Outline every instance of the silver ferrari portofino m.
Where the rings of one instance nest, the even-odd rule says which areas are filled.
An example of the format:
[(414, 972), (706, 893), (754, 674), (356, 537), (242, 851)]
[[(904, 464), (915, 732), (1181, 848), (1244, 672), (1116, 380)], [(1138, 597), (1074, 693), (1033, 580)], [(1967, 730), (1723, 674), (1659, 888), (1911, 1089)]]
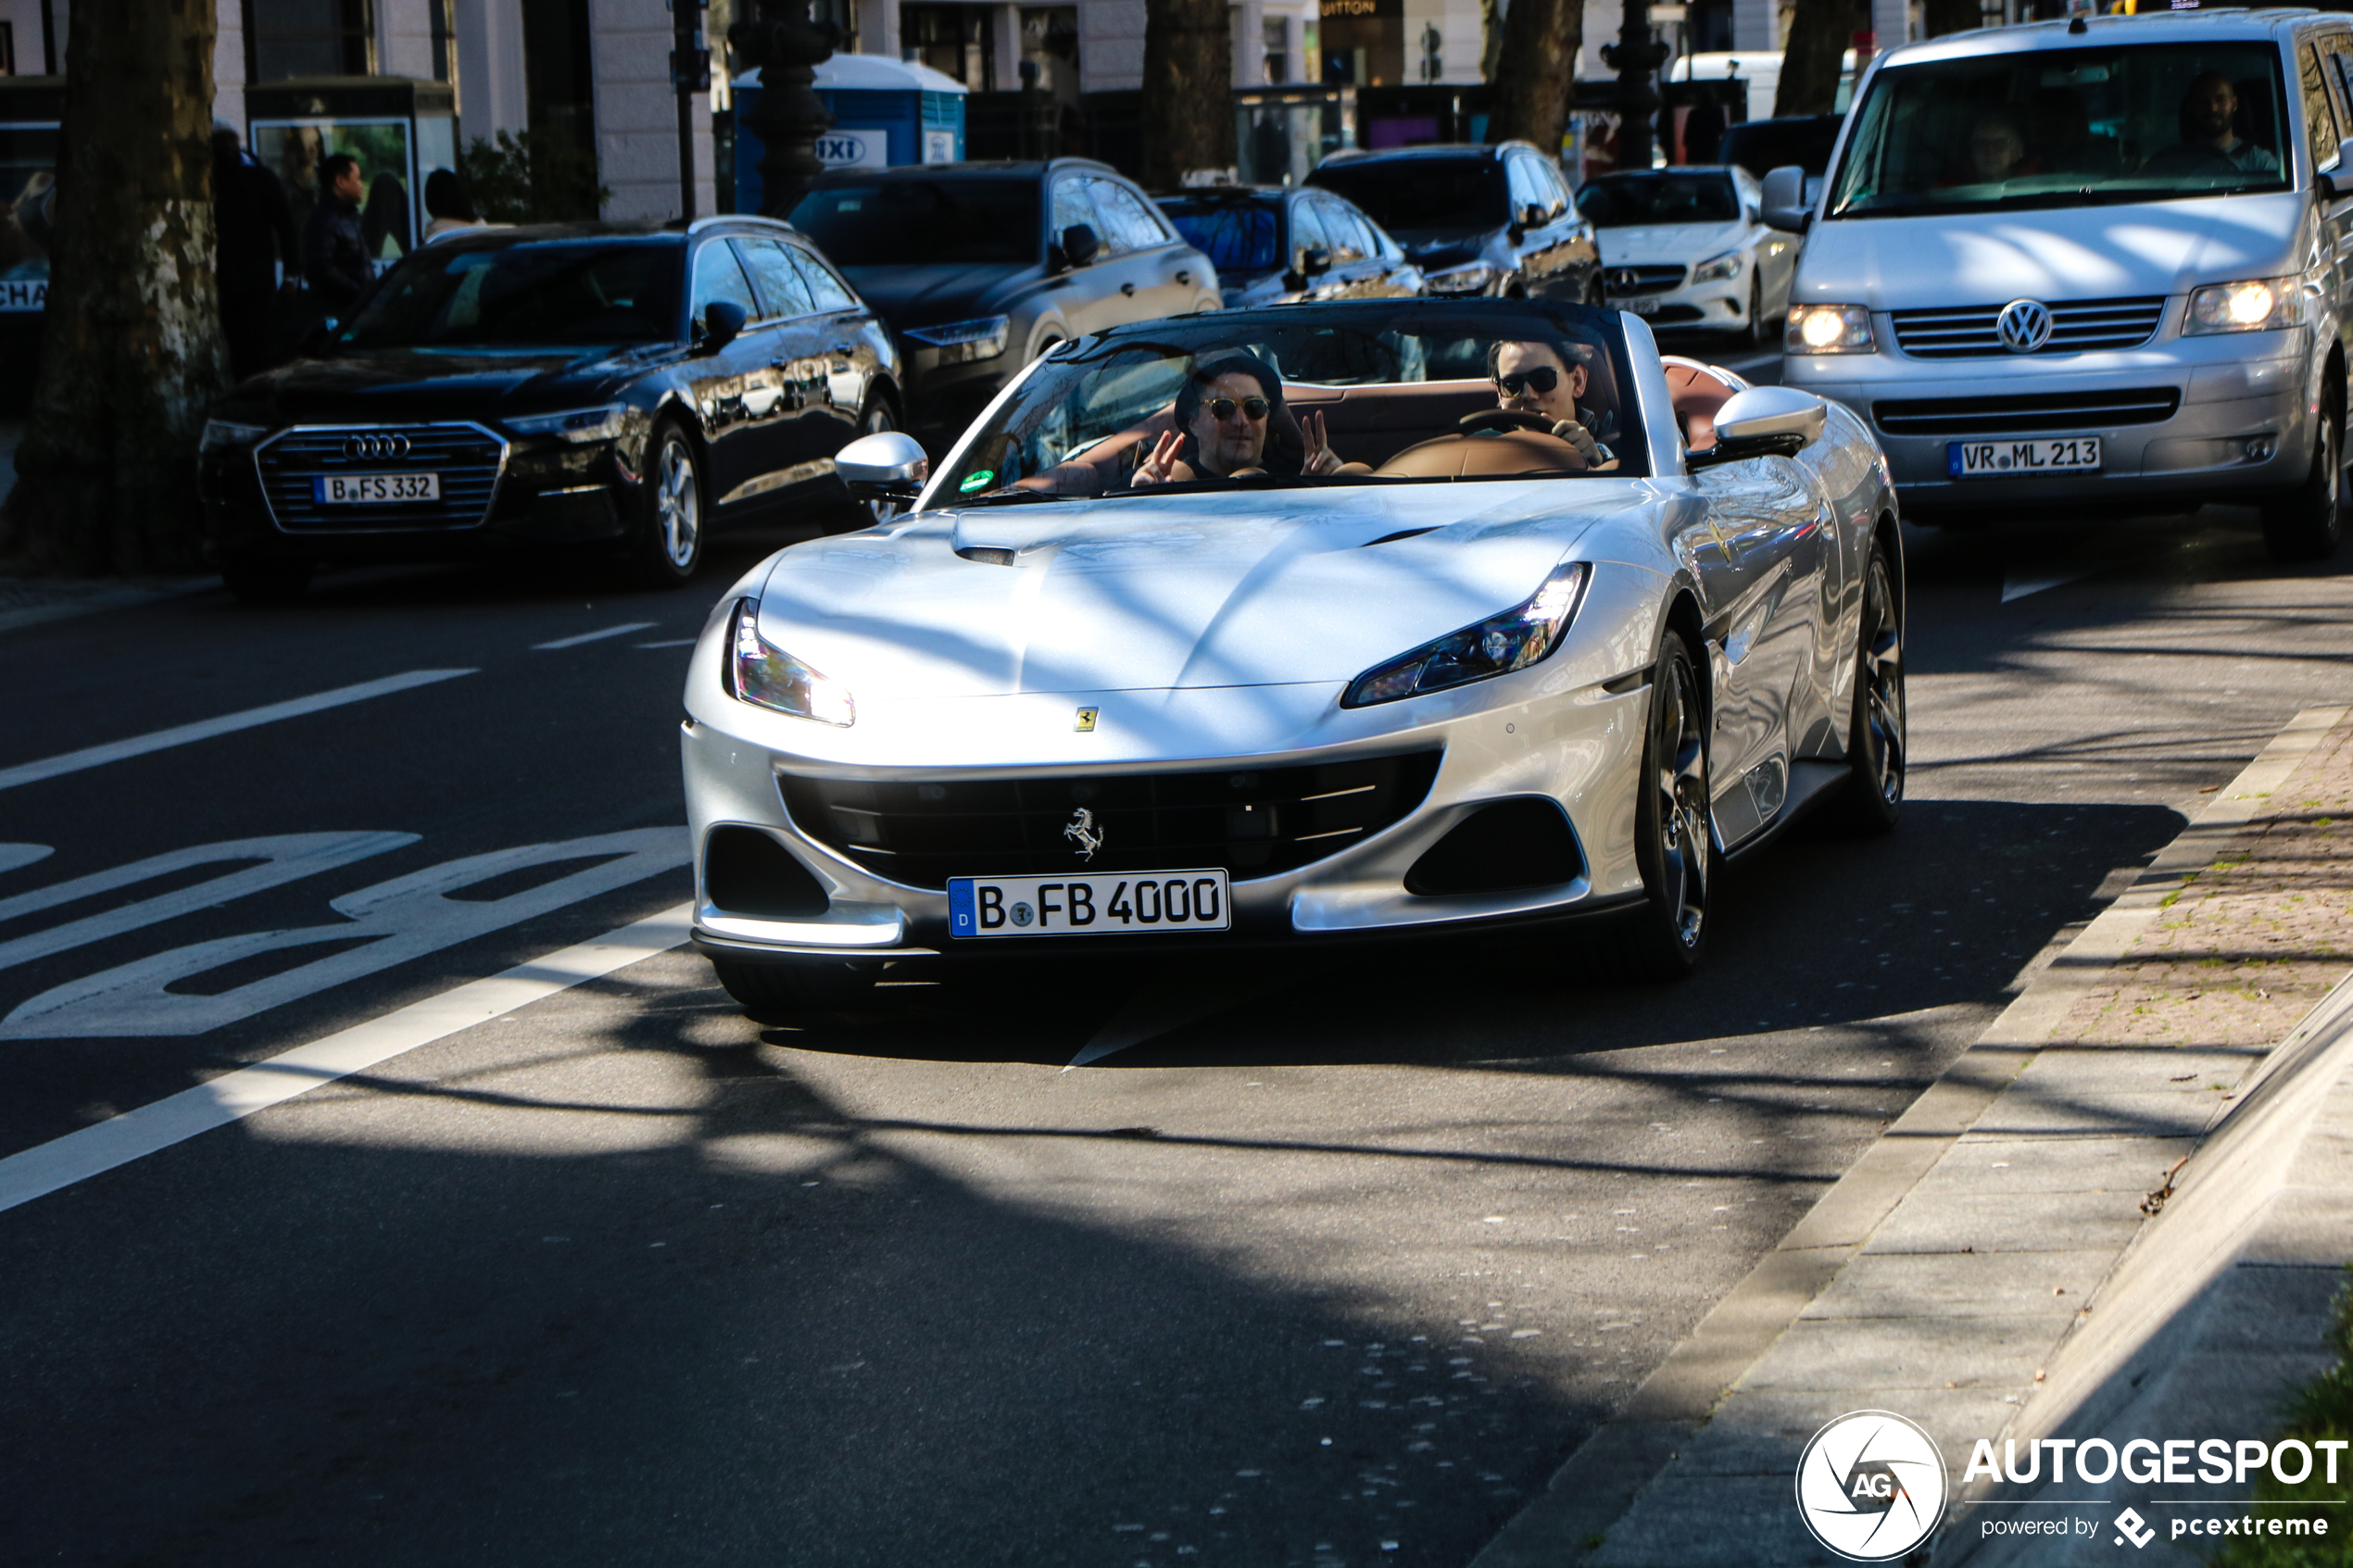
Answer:
[(745, 576), (717, 607), (691, 659), (682, 750), (698, 875), (696, 940), (734, 997), (759, 1014), (847, 1001), (891, 960), (1315, 944), (1560, 923), (1547, 940), (1626, 975), (1673, 979), (1702, 958), (1718, 868), (1813, 809), (1865, 834), (1894, 824), (1905, 782), (1904, 583), (1895, 494), (1872, 434), (1843, 407), (1661, 354), (1638, 318), (1579, 306), (1499, 300), (1290, 307), (1133, 324), (1063, 344), (1002, 392), (934, 471), (903, 434), (867, 436), (838, 454), (841, 475), (877, 505), (874, 528), (785, 548)]

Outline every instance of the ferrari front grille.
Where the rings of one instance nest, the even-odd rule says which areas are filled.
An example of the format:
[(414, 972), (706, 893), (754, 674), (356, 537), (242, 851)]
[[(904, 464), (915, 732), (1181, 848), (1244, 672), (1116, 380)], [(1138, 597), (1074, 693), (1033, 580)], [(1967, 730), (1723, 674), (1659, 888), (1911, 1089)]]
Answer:
[[(1276, 874), (1332, 855), (1401, 820), (1422, 802), (1436, 774), (1441, 752), (1425, 751), (1299, 766), (1116, 774), (1083, 774), (901, 783), (779, 775), (785, 806), (799, 830), (877, 874), (903, 885), (939, 889), (952, 877), (1224, 868), (1237, 881)], [(1091, 858), (1081, 852), (1089, 836), (1099, 841)]]

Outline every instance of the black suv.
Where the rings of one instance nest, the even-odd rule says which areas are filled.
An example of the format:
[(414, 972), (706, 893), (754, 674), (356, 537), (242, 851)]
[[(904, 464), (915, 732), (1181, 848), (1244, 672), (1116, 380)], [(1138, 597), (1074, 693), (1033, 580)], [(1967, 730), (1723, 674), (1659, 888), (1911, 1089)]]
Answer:
[(697, 571), (709, 529), (772, 512), (789, 499), (849, 504), (830, 459), (849, 440), (898, 424), (897, 352), (887, 331), (844, 281), (784, 223), (731, 217), (674, 228), (602, 223), (461, 232), (413, 250), (329, 332), (318, 355), (242, 383), (217, 405), (204, 433), (199, 477), (217, 563), (233, 592), (252, 599), (297, 594), (320, 562), (441, 558), (517, 544), (617, 547), (650, 584), (682, 584)]
[(1159, 206), (1189, 243), (1211, 257), (1220, 279), (1225, 305), (1230, 308), (1306, 301), (1416, 296), (1422, 293), (1422, 276), (1400, 245), (1351, 202), (1332, 192), (1302, 188), (1213, 186), (1159, 197)]
[(1599, 253), (1592, 226), (1579, 216), (1555, 161), (1523, 141), (1496, 145), (1439, 144), (1376, 152), (1340, 151), (1310, 173), (1307, 182), (1337, 192), (1362, 208), (1403, 244), (1409, 257), (1423, 270), (1428, 295), (1547, 297), (1599, 306), (1602, 302)]
[(1051, 344), (1121, 323), (1219, 308), (1219, 281), (1210, 259), (1184, 242), (1139, 189), (1101, 162), (1065, 157), (1046, 162), (986, 162), (837, 170), (821, 177), (792, 212), (792, 222), (837, 263), (900, 337), (910, 396), (910, 430), (937, 454), (945, 450), (1013, 374)]

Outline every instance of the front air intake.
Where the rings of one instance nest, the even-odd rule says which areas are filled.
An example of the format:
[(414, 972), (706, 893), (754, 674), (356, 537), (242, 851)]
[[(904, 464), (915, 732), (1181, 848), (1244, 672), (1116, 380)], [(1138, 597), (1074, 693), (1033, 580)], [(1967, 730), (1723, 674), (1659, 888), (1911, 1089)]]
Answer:
[(1559, 805), (1548, 798), (1521, 798), (1485, 806), (1459, 823), (1416, 861), (1405, 877), (1406, 891), (1418, 897), (1496, 893), (1568, 884), (1585, 873), (1584, 863), (1569, 824)]
[(711, 832), (705, 848), (704, 888), (709, 904), (721, 911), (755, 918), (800, 919), (824, 915), (830, 906), (828, 897), (812, 874), (790, 853), (767, 834), (747, 826), (722, 826)]

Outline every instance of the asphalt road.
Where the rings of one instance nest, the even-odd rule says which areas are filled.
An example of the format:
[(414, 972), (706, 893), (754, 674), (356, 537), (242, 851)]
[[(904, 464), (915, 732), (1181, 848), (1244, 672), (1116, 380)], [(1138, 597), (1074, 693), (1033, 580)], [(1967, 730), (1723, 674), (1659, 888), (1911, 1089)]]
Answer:
[[(2243, 514), (2196, 520), (2091, 526), (2017, 519), (1982, 534), (1911, 534), (1912, 800), (1897, 834), (1870, 844), (1791, 840), (1727, 878), (1710, 969), (1680, 988), (1593, 989), (1542, 947), (1013, 972), (991, 981), (889, 984), (859, 1013), (765, 1032), (739, 1017), (690, 953), (658, 956), (0, 1214), (0, 1562), (97, 1563), (1438, 1564), (1464, 1562), (1998, 1008), (2023, 966), (2100, 903), (2300, 707), (2345, 699), (2353, 579), (2269, 568)], [(0, 634), (0, 1157), (679, 904), (688, 894), (674, 737), (686, 643), (756, 541), (685, 595), (628, 596), (567, 570), (378, 571), (327, 578), (300, 608), (262, 613), (211, 593)], [(72, 755), (329, 693), (344, 699), (201, 738)]]

